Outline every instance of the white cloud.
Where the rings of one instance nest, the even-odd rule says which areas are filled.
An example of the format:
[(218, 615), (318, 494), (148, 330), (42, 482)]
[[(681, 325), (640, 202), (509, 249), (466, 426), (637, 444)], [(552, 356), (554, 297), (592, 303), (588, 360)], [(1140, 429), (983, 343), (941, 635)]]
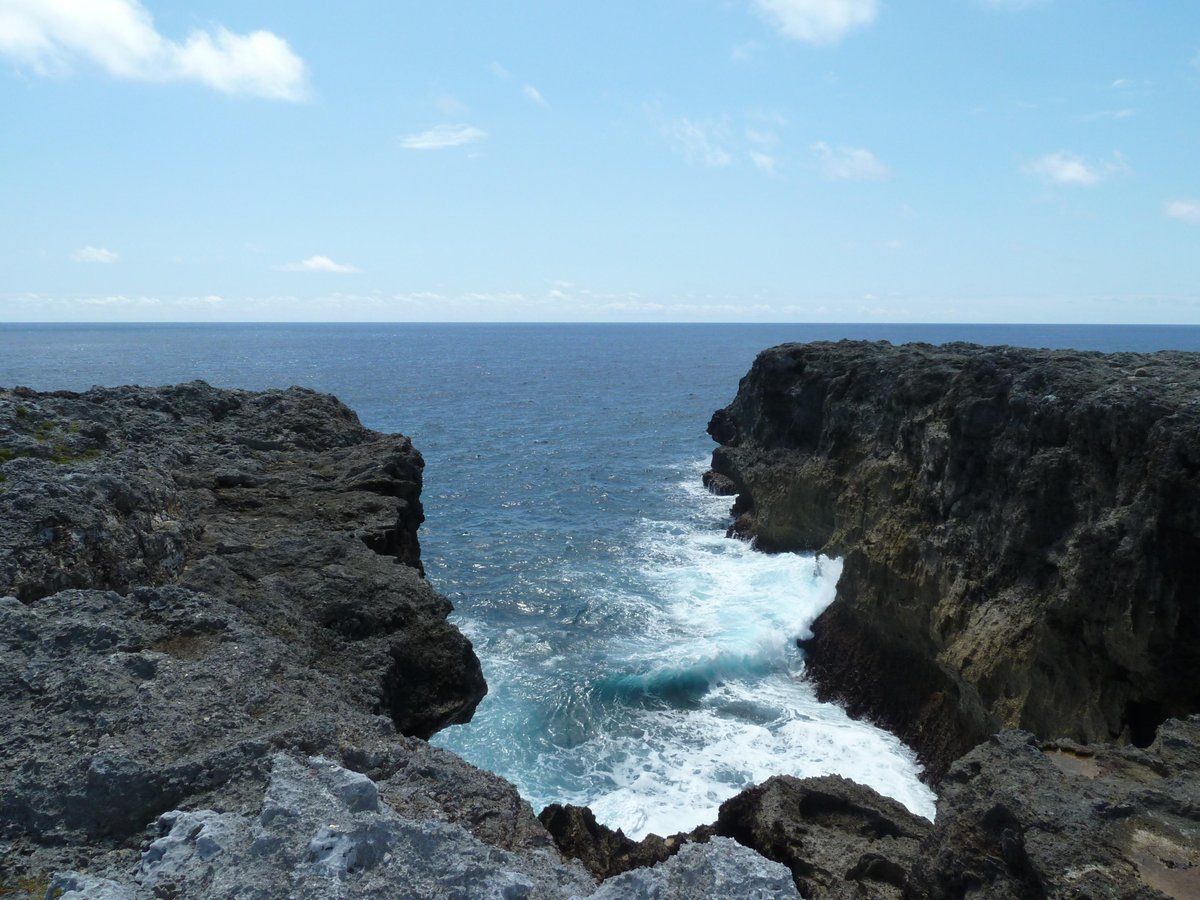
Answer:
[(1111, 163), (1090, 163), (1076, 155), (1060, 151), (1045, 155), (1023, 166), (1021, 171), (1058, 184), (1084, 186), (1093, 186), (1113, 174), (1127, 168), (1119, 156)]
[(871, 24), (876, 18), (878, 11), (878, 0), (753, 0), (754, 6), (783, 36), (813, 44), (835, 43), (851, 30)]
[(94, 247), (89, 245), (75, 251), (72, 255), (73, 260), (80, 263), (111, 264), (120, 261), (120, 256), (116, 253), (107, 249)]
[(732, 157), (724, 145), (726, 138), (726, 129), (722, 125), (706, 122), (696, 122), (685, 117), (680, 117), (663, 123), (662, 128), (664, 134), (690, 162), (710, 167), (721, 167), (730, 164)]
[(487, 137), (487, 133), (473, 126), (442, 124), (424, 132), (406, 135), (399, 142), (404, 149), (425, 150), (444, 149), (474, 143)]
[(326, 256), (320, 255), (314, 255), (300, 262), (287, 264), (278, 267), (280, 271), (303, 272), (351, 273), (356, 273), (361, 271), (358, 267), (351, 265), (338, 263)]
[(812, 144), (812, 150), (818, 155), (823, 175), (830, 180), (845, 180), (849, 181), (868, 180), (882, 180), (890, 176), (891, 170), (872, 153), (864, 149), (843, 146), (834, 148), (823, 142)]
[(115, 77), (147, 81), (194, 81), (226, 93), (294, 101), (303, 100), (307, 93), (305, 65), (283, 38), (262, 30), (239, 36), (219, 26), (211, 30), (193, 30), (183, 42), (171, 41), (157, 31), (150, 13), (136, 0), (0, 0), (0, 53), (40, 74), (66, 74), (78, 62), (92, 63)]
[(522, 89), (525, 96), (536, 104), (543, 107), (547, 105), (545, 99), (537, 88), (530, 84), (525, 84)]
[(1081, 120), (1086, 122), (1104, 120), (1121, 120), (1130, 118), (1136, 115), (1136, 110), (1128, 108), (1108, 110), (1102, 110), (1083, 116)]
[(1196, 224), (1200, 224), (1200, 202), (1182, 199), (1167, 200), (1163, 205), (1163, 211), (1166, 216), (1185, 222)]

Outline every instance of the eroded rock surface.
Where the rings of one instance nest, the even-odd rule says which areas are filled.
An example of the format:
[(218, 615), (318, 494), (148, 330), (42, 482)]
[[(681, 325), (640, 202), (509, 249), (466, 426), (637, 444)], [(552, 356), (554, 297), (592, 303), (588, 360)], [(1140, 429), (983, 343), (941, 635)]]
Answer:
[(1000, 728), (1019, 727), (1042, 737), (1149, 744), (1160, 721), (1200, 711), (1200, 480), (1200, 358), (1186, 353), (1117, 354), (846, 342), (780, 346), (760, 354), (729, 407), (715, 413), (708, 429), (718, 443), (712, 469), (737, 484), (736, 530), (767, 550), (819, 550), (845, 559), (837, 599), (814, 625), (808, 668), (824, 695), (889, 728), (916, 749), (936, 781), (959, 756)]
[(1200, 718), (1164, 722), (1153, 745), (1145, 750), (1127, 745), (1081, 745), (1067, 741), (1042, 743), (1026, 732), (1002, 731), (953, 764), (942, 782), (935, 824), (912, 815), (896, 802), (858, 784), (836, 776), (805, 779), (777, 776), (723, 803), (716, 823), (668, 840), (652, 835), (637, 844), (593, 821), (587, 811), (573, 808), (544, 819), (565, 855), (580, 858), (594, 874), (607, 878), (629, 859), (671, 858), (705, 842), (728, 838), (788, 867), (801, 896), (812, 898), (872, 898), (882, 900), (949, 900), (970, 897), (1028, 900), (1057, 897), (1191, 900), (1200, 895)]
[(943, 900), (968, 896), (1003, 898), (1083, 897), (1104, 898), (1190, 898), (1200, 896), (1200, 719), (1164, 722), (1154, 743), (1148, 749), (1107, 745), (1082, 746), (1068, 742), (1041, 746), (1029, 733), (1005, 732), (995, 736), (956, 762), (942, 781), (936, 829), (923, 844), (914, 876), (923, 896)]
[(423, 460), (407, 438), (365, 430), (352, 411), (331, 397), (296, 388), (259, 393), (219, 390), (200, 382), (160, 389), (130, 387), (44, 394), (19, 390), (0, 393), (0, 451), (4, 460), (0, 500), (0, 592), (30, 603), (69, 587), (127, 591), (136, 586), (178, 585), (220, 597), (240, 609), (240, 620), (308, 651), (310, 664), (350, 684), (359, 704), (391, 716), (403, 733), (425, 737), (448, 724), (467, 720), (486, 688), (470, 643), (445, 620), (451, 606), (421, 578), (417, 529), (423, 518), (420, 495)]
[(722, 803), (715, 832), (730, 837), (787, 866), (804, 897), (901, 898), (914, 890), (910, 875), (917, 859), (919, 845), (931, 830), (930, 822), (908, 812), (902, 805), (866, 787), (837, 776), (803, 779), (779, 775)]
[(102, 889), (115, 899), (140, 900), (163, 897), (182, 897), (212, 900), (236, 896), (256, 900), (286, 897), (333, 898), (445, 897), (460, 900), (505, 900), (516, 897), (542, 900), (591, 895), (595, 885), (581, 868), (564, 864), (556, 852), (546, 848), (516, 852), (487, 844), (459, 825), (402, 816), (383, 800), (383, 792), (373, 780), (319, 756), (300, 760), (279, 752), (269, 760), (270, 774), (257, 809), (233, 812), (205, 809), (168, 811), (158, 817), (134, 871), (124, 875), (61, 873), (50, 885), (81, 897), (92, 897)]
[(369, 432), (338, 400), (299, 389), (258, 393), (218, 390), (196, 382), (166, 389), (116, 388), (73, 394), (0, 391), (0, 599), (0, 724), (0, 885), (38, 884), (45, 872), (127, 861), (154, 818), (175, 807), (241, 811), (260, 803), (273, 752), (318, 753), (370, 774), (391, 806), (415, 819), (460, 825), (490, 845), (520, 853), (550, 847), (549, 838), (511, 785), (419, 740), (445, 725), (466, 720), (486, 689), (471, 644), (445, 620), (451, 606), (421, 577), (418, 538), (422, 460), (406, 437)]

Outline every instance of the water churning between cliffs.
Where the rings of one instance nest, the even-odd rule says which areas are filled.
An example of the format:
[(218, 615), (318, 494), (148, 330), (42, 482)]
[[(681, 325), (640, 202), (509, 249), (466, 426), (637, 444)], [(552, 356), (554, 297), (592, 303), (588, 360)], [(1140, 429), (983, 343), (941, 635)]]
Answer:
[(436, 741), (513, 780), (535, 807), (554, 801), (590, 805), (599, 820), (637, 838), (649, 833), (669, 834), (714, 820), (719, 804), (745, 787), (782, 772), (801, 776), (838, 773), (891, 795), (916, 812), (932, 819), (934, 794), (919, 781), (916, 759), (896, 738), (866, 723), (851, 720), (839, 707), (815, 700), (795, 638), (808, 637), (810, 624), (833, 599), (841, 561), (796, 554), (766, 555), (723, 535), (729, 500), (710, 495), (699, 483), (703, 462), (682, 466), (662, 492), (676, 516), (638, 519), (608, 568), (567, 563), (550, 582), (557, 586), (529, 604), (544, 604), (541, 617), (558, 625), (532, 633), (517, 626), (498, 630), (466, 614), (458, 620), (479, 649), (494, 696), (482, 705), (471, 725), (446, 731)]
[(671, 832), (712, 820), (721, 800), (774, 773), (841, 773), (931, 815), (933, 796), (919, 781), (915, 759), (897, 739), (814, 699), (795, 642), (832, 597), (839, 563), (795, 554), (767, 555), (724, 536), (730, 499), (710, 496), (699, 483), (714, 445), (703, 429), (713, 411), (729, 402), (758, 350), (787, 341), (849, 336), (1140, 349), (1180, 343), (1200, 348), (1200, 331), (944, 326), (246, 326), (34, 326), (8, 329), (0, 383), (80, 390), (94, 384), (208, 382), (253, 389), (296, 384), (337, 394), (370, 428), (407, 433), (424, 456), (422, 556), (431, 584), (455, 603), (454, 621), (472, 638), (490, 689), (470, 723), (440, 732), (433, 741), (516, 783), (535, 809), (552, 801), (590, 804), (600, 820), (634, 835)]

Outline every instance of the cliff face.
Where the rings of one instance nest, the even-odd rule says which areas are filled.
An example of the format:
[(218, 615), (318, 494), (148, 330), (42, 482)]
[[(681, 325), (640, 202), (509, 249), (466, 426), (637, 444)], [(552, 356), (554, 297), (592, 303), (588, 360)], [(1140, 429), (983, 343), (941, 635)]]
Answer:
[(96, 389), (83, 394), (17, 391), (0, 395), (0, 449), (5, 461), (0, 489), (0, 591), (30, 605), (68, 587), (128, 592), (135, 587), (171, 585), (218, 596), (239, 609), (239, 619), (309, 652), (314, 668), (346, 680), (360, 706), (391, 716), (402, 733), (425, 737), (451, 723), (466, 721), (487, 689), (470, 643), (446, 621), (451, 605), (422, 579), (417, 529), (423, 519), (420, 497), (423, 460), (405, 436), (372, 433), (337, 399), (301, 389), (255, 393), (221, 390), (195, 383), (168, 388)]
[(714, 414), (708, 431), (719, 442), (712, 468), (737, 493), (735, 529), (766, 550), (817, 550), (845, 557), (837, 599), (815, 625), (808, 667), (823, 693), (892, 729), (918, 750), (936, 780), (959, 755), (1001, 727), (1020, 727), (1044, 737), (1148, 744), (1162, 720), (1200, 710), (1200, 463), (1200, 360), (1192, 354), (1102, 354), (950, 345), (941, 347), (844, 342), (776, 347), (759, 355), (730, 406)]
[(260, 802), (271, 752), (324, 753), (373, 775), (402, 808), (465, 823), (486, 819), (482, 837), (505, 846), (548, 846), (544, 833), (512, 787), (414, 739), (468, 718), (487, 689), (470, 643), (445, 620), (451, 605), (421, 577), (418, 538), (422, 460), (406, 437), (369, 432), (338, 400), (299, 389), (258, 393), (219, 390), (196, 383), (169, 388), (96, 389), (82, 394), (0, 390), (0, 867), (0, 886), (11, 887), (16, 876), (125, 854), (160, 813), (210, 799), (229, 808)]

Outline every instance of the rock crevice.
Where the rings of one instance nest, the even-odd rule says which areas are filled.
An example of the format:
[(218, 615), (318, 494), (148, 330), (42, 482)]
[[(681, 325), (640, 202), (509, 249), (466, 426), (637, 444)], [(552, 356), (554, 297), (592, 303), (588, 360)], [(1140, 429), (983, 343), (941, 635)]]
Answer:
[(1000, 728), (1015, 726), (1048, 738), (1149, 743), (1159, 722), (1200, 711), (1200, 682), (1190, 675), (1200, 666), (1200, 384), (1200, 367), (1192, 353), (1105, 354), (949, 344), (942, 347), (845, 342), (778, 346), (759, 355), (730, 406), (715, 413), (708, 430), (719, 443), (712, 469), (738, 489), (735, 530), (767, 550), (818, 550), (845, 559), (837, 599), (814, 625), (808, 667), (823, 694), (895, 731), (918, 751), (936, 781), (956, 758)]

